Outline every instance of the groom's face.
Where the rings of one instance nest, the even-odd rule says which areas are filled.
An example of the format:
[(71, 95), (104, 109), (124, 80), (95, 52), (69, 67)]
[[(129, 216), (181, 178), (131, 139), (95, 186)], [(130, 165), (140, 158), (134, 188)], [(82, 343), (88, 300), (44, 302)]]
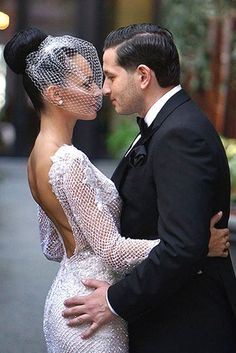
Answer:
[(136, 70), (126, 70), (118, 64), (117, 59), (116, 48), (110, 48), (105, 50), (103, 57), (103, 69), (105, 77), (103, 88), (103, 94), (109, 97), (117, 113), (123, 115), (127, 115), (139, 112), (138, 111), (138, 107), (140, 102), (140, 95), (138, 83), (138, 77)]

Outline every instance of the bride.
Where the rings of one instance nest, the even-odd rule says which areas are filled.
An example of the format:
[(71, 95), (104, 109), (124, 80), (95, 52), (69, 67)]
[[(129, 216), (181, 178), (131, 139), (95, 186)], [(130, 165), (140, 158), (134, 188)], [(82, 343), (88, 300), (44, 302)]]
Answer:
[[(145, 258), (153, 247), (159, 244), (159, 240), (137, 240), (121, 237), (119, 233), (119, 218), (121, 203), (118, 193), (113, 183), (100, 172), (89, 160), (85, 154), (72, 145), (73, 129), (77, 120), (94, 120), (102, 104), (102, 72), (97, 52), (91, 43), (71, 36), (52, 37), (35, 28), (30, 28), (15, 35), (5, 47), (4, 56), (7, 63), (14, 72), (22, 75), (25, 89), (41, 119), (40, 131), (28, 161), (28, 176), (31, 192), (39, 207), (39, 222), (41, 241), (43, 252), (49, 259), (60, 261), (60, 267), (46, 299), (44, 318), (44, 330), (48, 353), (74, 353), (78, 352), (101, 353), (128, 353), (128, 341), (126, 323), (119, 317), (105, 326), (90, 339), (84, 341), (80, 335), (84, 330), (86, 325), (70, 328), (62, 316), (65, 298), (90, 292), (82, 283), (83, 278), (95, 278), (112, 283)], [(222, 244), (223, 235), (213, 227), (209, 255), (218, 256), (222, 254)]]

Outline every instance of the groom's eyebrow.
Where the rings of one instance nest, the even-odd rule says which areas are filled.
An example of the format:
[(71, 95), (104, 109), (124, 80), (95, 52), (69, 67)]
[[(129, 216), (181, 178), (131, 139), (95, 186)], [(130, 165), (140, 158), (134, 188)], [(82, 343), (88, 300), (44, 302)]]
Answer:
[(105, 76), (109, 76), (110, 74), (110, 76), (115, 74), (110, 71), (104, 70), (103, 71), (103, 72)]

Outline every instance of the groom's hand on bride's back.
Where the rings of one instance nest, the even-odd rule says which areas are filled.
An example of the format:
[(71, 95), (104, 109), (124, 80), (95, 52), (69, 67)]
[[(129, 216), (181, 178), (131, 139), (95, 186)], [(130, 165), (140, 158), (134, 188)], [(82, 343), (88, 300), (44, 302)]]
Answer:
[(114, 319), (115, 315), (111, 312), (107, 304), (106, 297), (107, 289), (109, 288), (109, 284), (104, 281), (94, 280), (87, 280), (82, 283), (87, 287), (95, 290), (89, 295), (77, 296), (67, 299), (64, 303), (66, 307), (62, 314), (64, 318), (68, 318), (67, 325), (73, 327), (86, 323), (90, 323), (90, 325), (81, 335), (82, 338), (88, 338), (92, 336), (101, 326), (109, 322)]

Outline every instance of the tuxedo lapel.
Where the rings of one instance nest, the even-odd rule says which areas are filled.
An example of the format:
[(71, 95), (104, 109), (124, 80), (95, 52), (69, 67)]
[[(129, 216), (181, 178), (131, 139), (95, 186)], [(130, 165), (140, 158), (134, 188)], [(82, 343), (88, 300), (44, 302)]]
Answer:
[(126, 174), (127, 169), (129, 165), (129, 162), (128, 158), (127, 158), (129, 154), (127, 156), (127, 151), (131, 150), (131, 147), (134, 141), (135, 141), (139, 134), (138, 134), (130, 145), (123, 157), (119, 163), (112, 176), (111, 179), (115, 184), (118, 191), (119, 191), (120, 186), (123, 179)]
[(145, 134), (143, 138), (140, 139), (140, 143), (145, 143), (152, 136), (154, 132), (156, 132), (165, 121), (172, 112), (181, 105), (185, 103), (186, 101), (190, 100), (190, 97), (186, 94), (184, 90), (180, 90), (180, 91), (170, 98), (167, 102), (162, 108), (151, 125), (149, 127), (146, 134)]
[[(183, 104), (190, 99), (188, 95), (182, 90), (171, 97), (163, 107), (157, 115), (153, 122), (148, 128), (146, 132), (138, 141), (135, 145), (135, 147), (146, 144), (150, 140), (152, 136), (160, 127), (172, 112), (179, 106)], [(130, 145), (128, 151), (130, 152), (124, 156), (118, 165), (111, 179), (112, 179), (115, 184), (118, 192), (124, 179), (127, 171), (129, 167), (129, 157), (130, 153), (133, 149)]]
[(113, 174), (111, 178), (111, 179), (114, 183), (118, 191), (119, 191), (121, 183), (123, 179), (126, 174), (126, 171), (128, 167), (128, 161), (126, 157), (124, 156), (118, 165)]
[(155, 130), (160, 127), (163, 123), (173, 111), (181, 105), (190, 100), (190, 97), (186, 94), (184, 90), (181, 90), (178, 92), (168, 100), (166, 104), (165, 104), (157, 115), (155, 119), (150, 127), (154, 128)]

